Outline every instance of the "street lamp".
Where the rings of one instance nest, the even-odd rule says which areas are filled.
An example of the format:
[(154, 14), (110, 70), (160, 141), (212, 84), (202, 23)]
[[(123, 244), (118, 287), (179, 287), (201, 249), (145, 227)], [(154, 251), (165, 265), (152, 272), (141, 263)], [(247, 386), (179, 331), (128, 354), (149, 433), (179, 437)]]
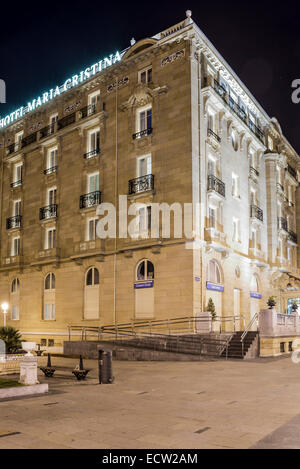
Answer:
[(2, 303), (1, 307), (3, 311), (4, 319), (4, 327), (6, 327), (6, 317), (7, 311), (9, 306), (7, 302), (3, 302), (5, 303)]

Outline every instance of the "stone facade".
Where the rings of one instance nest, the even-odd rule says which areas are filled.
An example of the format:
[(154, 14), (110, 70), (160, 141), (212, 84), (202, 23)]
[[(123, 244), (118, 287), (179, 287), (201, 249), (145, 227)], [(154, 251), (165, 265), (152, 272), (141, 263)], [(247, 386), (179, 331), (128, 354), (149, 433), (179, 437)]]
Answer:
[[(297, 235), (300, 205), (298, 186), (299, 157), (283, 136), (279, 124), (268, 116), (196, 25), (187, 11), (187, 18), (179, 24), (152, 37), (132, 44), (121, 56), (121, 60), (41, 106), (0, 131), (1, 179), (1, 244), (0, 299), (9, 303), (8, 323), (17, 327), (27, 340), (42, 341), (42, 345), (59, 348), (67, 335), (67, 325), (86, 325), (95, 326), (145, 319), (161, 319), (197, 315), (205, 310), (211, 296), (224, 331), (232, 329), (232, 315), (242, 328), (274, 293), (282, 311), (286, 310), (288, 297), (299, 295)], [(119, 195), (126, 195), (127, 203), (199, 204), (198, 228), (191, 239), (184, 235), (175, 238), (171, 225), (171, 237), (165, 237), (160, 229), (159, 237), (100, 239), (95, 236), (96, 209), (100, 201), (113, 204), (119, 213)], [(148, 288), (142, 288), (141, 281), (148, 282)]]

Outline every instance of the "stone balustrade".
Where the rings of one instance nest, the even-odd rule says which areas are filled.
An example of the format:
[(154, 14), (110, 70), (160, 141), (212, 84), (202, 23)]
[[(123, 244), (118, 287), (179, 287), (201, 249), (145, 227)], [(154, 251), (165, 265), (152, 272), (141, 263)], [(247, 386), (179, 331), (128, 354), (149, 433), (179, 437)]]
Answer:
[(293, 336), (300, 335), (300, 316), (296, 313), (288, 315), (289, 314), (279, 314), (274, 308), (272, 309), (261, 310), (259, 314), (259, 331), (261, 336), (275, 337), (284, 336)]

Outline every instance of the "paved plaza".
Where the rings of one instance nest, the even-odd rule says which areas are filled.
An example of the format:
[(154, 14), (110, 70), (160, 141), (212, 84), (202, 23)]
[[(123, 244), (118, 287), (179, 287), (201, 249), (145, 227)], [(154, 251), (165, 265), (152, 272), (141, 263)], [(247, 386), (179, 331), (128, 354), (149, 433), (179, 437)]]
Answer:
[[(242, 361), (162, 362), (113, 362), (115, 381), (113, 385), (99, 385), (97, 378), (97, 361), (85, 360), (85, 366), (92, 370), (85, 382), (76, 382), (71, 372), (78, 360), (52, 357), (52, 365), (57, 367), (55, 378), (46, 380), (42, 375), (40, 381), (49, 383), (51, 393), (41, 396), (0, 402), (0, 448), (74, 448), (123, 448), (194, 448), (201, 449), (248, 448), (252, 447), (263, 448), (300, 448), (300, 365), (293, 364), (290, 357)], [(47, 358), (41, 357), (38, 362), (45, 364)]]

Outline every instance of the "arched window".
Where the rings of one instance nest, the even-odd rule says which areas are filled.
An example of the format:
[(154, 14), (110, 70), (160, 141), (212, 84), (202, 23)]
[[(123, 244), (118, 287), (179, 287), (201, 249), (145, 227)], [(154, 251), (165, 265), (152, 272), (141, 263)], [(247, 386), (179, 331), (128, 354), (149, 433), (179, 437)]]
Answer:
[(250, 291), (253, 292), (259, 292), (259, 286), (257, 277), (254, 273), (254, 275), (252, 275), (250, 285)]
[(13, 293), (17, 293), (19, 290), (20, 283), (18, 278), (16, 278), (12, 281), (11, 288), (11, 292)]
[(150, 280), (154, 279), (154, 266), (152, 262), (148, 260), (144, 259), (138, 264), (136, 272), (136, 279), (137, 281)]
[(210, 260), (207, 269), (207, 280), (211, 282), (220, 284), (221, 282), (221, 275), (219, 266), (216, 260), (212, 259), (214, 260)]
[(99, 283), (99, 272), (97, 268), (93, 267), (89, 269), (86, 276), (86, 285), (89, 286), (98, 285)]
[(11, 293), (10, 297), (11, 307), (11, 319), (14, 320), (19, 320), (19, 312), (20, 296), (19, 291), (20, 287), (20, 283), (18, 278), (14, 278), (12, 282), (11, 287)]
[(55, 277), (54, 273), (50, 273), (46, 276), (45, 281), (45, 290), (54, 290), (55, 288)]
[(46, 320), (55, 320), (55, 274), (51, 272), (46, 275), (44, 282), (44, 298), (43, 319)]

